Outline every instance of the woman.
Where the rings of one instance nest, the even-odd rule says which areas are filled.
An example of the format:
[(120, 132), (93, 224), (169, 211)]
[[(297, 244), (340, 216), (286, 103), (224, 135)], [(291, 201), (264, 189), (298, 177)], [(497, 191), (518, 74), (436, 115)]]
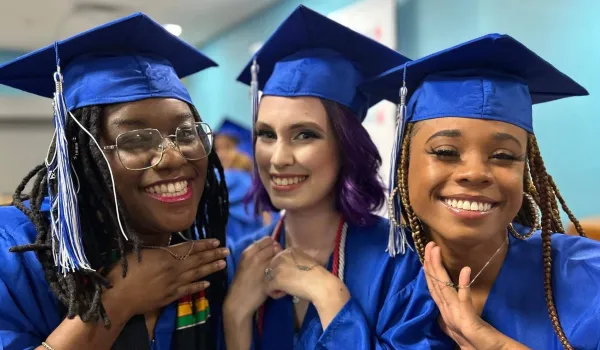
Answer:
[(411, 231), (425, 270), (420, 288), (428, 288), (441, 313), (441, 327), (461, 348), (534, 349), (600, 349), (600, 293), (600, 243), (581, 237), (564, 235), (558, 209), (558, 202), (583, 237), (583, 230), (568, 208), (551, 176), (546, 171), (532, 127), (532, 105), (566, 97), (588, 95), (586, 90), (510, 36), (491, 34), (415, 61), (385, 73), (366, 84), (365, 88), (394, 101), (404, 79), (403, 101), (409, 100), (403, 122), (406, 127), (400, 138), (396, 193), (402, 202), (402, 211)]
[[(0, 349), (215, 349), (226, 276), (224, 270), (228, 250), (223, 247), (228, 208), (223, 172), (217, 156), (212, 151), (211, 129), (202, 122), (180, 78), (216, 64), (191, 47), (173, 36), (144, 14), (133, 14), (19, 58), (0, 67), (0, 82), (31, 93), (54, 98), (56, 131), (45, 163), (30, 171), (16, 191), (13, 206), (0, 209), (0, 343)], [(34, 177), (30, 201), (23, 202), (21, 192)], [(49, 78), (55, 70), (55, 85)]]
[[(255, 162), (256, 174), (251, 195), (258, 209), (273, 208), (285, 210), (283, 219), (232, 247), (230, 275), (235, 272), (224, 306), (224, 326), (228, 349), (309, 349), (368, 349), (429, 348), (434, 346), (428, 339), (430, 326), (434, 323), (433, 308), (423, 309), (420, 304), (428, 295), (415, 293), (413, 281), (420, 267), (416, 254), (411, 250), (393, 260), (384, 250), (389, 226), (388, 221), (371, 214), (384, 203), (384, 190), (377, 176), (381, 160), (374, 144), (361, 124), (369, 106), (376, 102), (356, 89), (365, 77), (406, 61), (403, 56), (302, 6), (282, 24), (257, 54), (252, 65), (243, 72), (240, 80), (251, 85), (258, 83), (263, 93), (255, 123)], [(249, 82), (250, 68), (254, 73), (253, 82)]]

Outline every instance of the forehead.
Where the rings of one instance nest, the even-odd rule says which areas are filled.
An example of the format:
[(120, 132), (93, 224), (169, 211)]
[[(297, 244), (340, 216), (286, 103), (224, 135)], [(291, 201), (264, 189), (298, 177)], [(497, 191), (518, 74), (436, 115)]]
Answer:
[(194, 119), (192, 112), (187, 103), (177, 99), (161, 98), (154, 98), (131, 102), (112, 105), (105, 108), (104, 112), (103, 125), (109, 129), (138, 128), (155, 128), (159, 129), (168, 128), (175, 124)]
[(487, 137), (501, 133), (509, 134), (521, 140), (527, 140), (527, 131), (515, 125), (506, 122), (478, 119), (474, 118), (454, 117), (445, 117), (425, 120), (415, 123), (413, 131), (413, 136), (415, 139), (422, 138), (426, 139), (433, 134), (443, 130), (459, 130), (462, 137), (468, 138)]
[(257, 122), (267, 124), (272, 127), (277, 128), (281, 128), (290, 127), (295, 124), (308, 123), (312, 123), (316, 124), (325, 130), (328, 126), (328, 120), (327, 113), (323, 104), (319, 98), (306, 96), (297, 97), (264, 96), (261, 100), (258, 115)]

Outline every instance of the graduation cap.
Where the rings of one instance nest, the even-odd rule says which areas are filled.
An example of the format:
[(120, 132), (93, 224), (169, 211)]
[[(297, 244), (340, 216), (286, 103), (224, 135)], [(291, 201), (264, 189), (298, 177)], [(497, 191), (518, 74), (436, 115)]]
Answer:
[(239, 123), (229, 118), (225, 118), (221, 125), (216, 132), (217, 135), (225, 135), (231, 137), (237, 141), (237, 148), (241, 151), (252, 157), (252, 132), (250, 129), (243, 126)]
[[(490, 34), (393, 68), (368, 81), (361, 87), (370, 93), (399, 104), (399, 112), (394, 149), (392, 154), (390, 187), (394, 188), (397, 180), (395, 172), (404, 130), (406, 123), (445, 117), (461, 117), (500, 121), (514, 124), (533, 134), (532, 105), (568, 97), (589, 95), (587, 90), (522, 44), (508, 35)], [(400, 217), (401, 204), (398, 198), (394, 198), (394, 210), (396, 219)], [(393, 236), (390, 232), (390, 245), (397, 246), (398, 239), (402, 240), (402, 234)], [(390, 199), (395, 195), (395, 190), (390, 193)]]
[(238, 81), (250, 85), (253, 98), (253, 115), (255, 119), (258, 106), (258, 90), (262, 90), (264, 95), (292, 97), (297, 96), (312, 96), (331, 100), (347, 107), (358, 117), (363, 120), (369, 107), (382, 100), (361, 92), (357, 87), (367, 79), (410, 60), (397, 52), (330, 19), (300, 4), (278, 28), (255, 55), (238, 77)]
[[(83, 250), (81, 239), (76, 190), (73, 182), (65, 126), (69, 117), (91, 136), (73, 116), (70, 111), (86, 106), (130, 102), (156, 97), (174, 98), (191, 103), (191, 99), (180, 79), (216, 64), (191, 46), (171, 34), (167, 30), (144, 14), (137, 13), (100, 26), (27, 54), (0, 66), (0, 83), (30, 93), (53, 99), (55, 131), (54, 139), (55, 145), (53, 154), (49, 154), (46, 160), (49, 177), (49, 193), (52, 206), (51, 219), (54, 259), (63, 273), (80, 269), (91, 269)], [(119, 217), (121, 233), (127, 238)], [(116, 193), (114, 205), (118, 206)], [(92, 139), (100, 149), (97, 141)]]

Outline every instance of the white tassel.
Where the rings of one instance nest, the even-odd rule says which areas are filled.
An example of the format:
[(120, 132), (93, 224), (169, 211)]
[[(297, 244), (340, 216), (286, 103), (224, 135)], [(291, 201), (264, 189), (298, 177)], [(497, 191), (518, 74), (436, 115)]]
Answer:
[(52, 250), (56, 264), (63, 274), (81, 269), (92, 269), (85, 255), (82, 242), (79, 212), (77, 200), (77, 193), (71, 175), (72, 170), (69, 157), (68, 142), (65, 129), (67, 110), (63, 96), (62, 85), (63, 81), (59, 65), (54, 75), (56, 89), (53, 100), (55, 131), (54, 138), (55, 146), (54, 153), (50, 160), (46, 159), (46, 166), (48, 170), (48, 178), (55, 181), (48, 181), (48, 188), (51, 204), (51, 220)]
[[(402, 205), (399, 193), (397, 195), (398, 187), (398, 183), (397, 174), (399, 158), (400, 156), (407, 112), (406, 99), (408, 91), (404, 83), (400, 90), (400, 102), (397, 108), (395, 135), (390, 164), (391, 168), (389, 179), (388, 213), (390, 220), (390, 225), (388, 237), (388, 245), (386, 250), (392, 258), (399, 254), (404, 254), (406, 251), (406, 247), (410, 247), (407, 240), (405, 229), (401, 223), (402, 213)], [(406, 65), (403, 73), (406, 74)]]

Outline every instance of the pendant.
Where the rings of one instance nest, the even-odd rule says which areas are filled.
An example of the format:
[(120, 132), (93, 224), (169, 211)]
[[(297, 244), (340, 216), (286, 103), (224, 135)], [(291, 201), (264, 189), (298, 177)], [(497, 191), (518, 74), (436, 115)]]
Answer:
[(293, 296), (292, 300), (293, 304), (297, 304), (300, 300), (297, 296)]

